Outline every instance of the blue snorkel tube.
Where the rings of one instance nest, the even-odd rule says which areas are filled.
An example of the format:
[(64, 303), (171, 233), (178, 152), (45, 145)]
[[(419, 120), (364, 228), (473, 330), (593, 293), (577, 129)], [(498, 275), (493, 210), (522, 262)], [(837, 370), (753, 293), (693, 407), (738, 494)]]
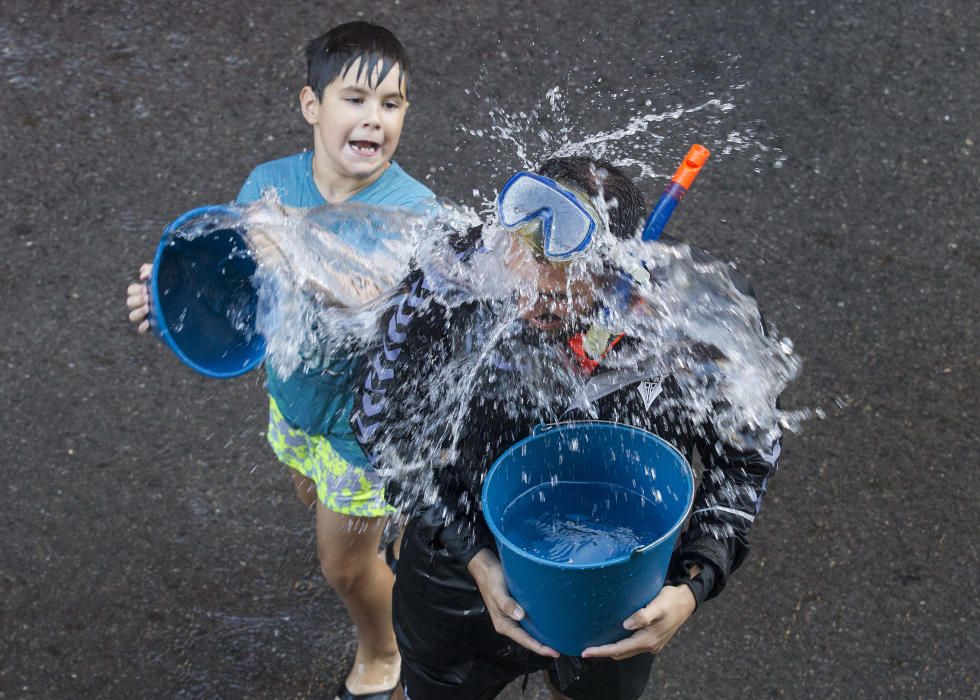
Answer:
[(710, 153), (704, 146), (696, 144), (691, 147), (645, 223), (641, 238), (645, 241), (654, 241), (658, 239), (677, 205), (690, 188)]

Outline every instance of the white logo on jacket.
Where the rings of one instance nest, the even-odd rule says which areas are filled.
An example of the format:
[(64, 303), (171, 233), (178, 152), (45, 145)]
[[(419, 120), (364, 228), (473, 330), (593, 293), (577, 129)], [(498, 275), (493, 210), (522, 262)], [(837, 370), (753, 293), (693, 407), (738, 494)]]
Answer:
[(654, 399), (662, 393), (663, 389), (662, 383), (664, 378), (646, 368), (615, 370), (606, 372), (593, 376), (578, 394), (564, 414), (574, 410), (588, 411), (590, 405), (599, 399), (639, 382), (638, 388), (648, 410)]
[(648, 379), (641, 381), (638, 385), (637, 389), (643, 401), (645, 409), (649, 409), (654, 400), (663, 392), (662, 378)]

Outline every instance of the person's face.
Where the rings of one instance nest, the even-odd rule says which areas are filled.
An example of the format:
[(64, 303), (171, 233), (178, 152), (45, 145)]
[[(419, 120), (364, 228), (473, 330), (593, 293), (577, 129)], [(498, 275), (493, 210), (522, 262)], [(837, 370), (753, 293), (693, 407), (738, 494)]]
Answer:
[(538, 331), (547, 334), (557, 334), (563, 330), (568, 330), (576, 326), (593, 311), (596, 301), (594, 283), (589, 279), (578, 276), (572, 280), (569, 275), (571, 266), (546, 261), (536, 257), (528, 247), (515, 238), (516, 245), (512, 246), (507, 265), (527, 283), (519, 298), (519, 318)]
[(357, 59), (349, 68), (346, 73), (334, 79), (323, 91), (322, 99), (318, 101), (312, 87), (304, 87), (300, 95), (301, 107), (305, 120), (314, 127), (315, 151), (339, 177), (369, 180), (387, 165), (397, 148), (408, 104), (404, 92), (405, 84), (400, 66), (393, 66), (383, 81), (375, 82), (381, 68), (380, 62), (370, 80), (366, 70), (358, 77), (361, 59)]

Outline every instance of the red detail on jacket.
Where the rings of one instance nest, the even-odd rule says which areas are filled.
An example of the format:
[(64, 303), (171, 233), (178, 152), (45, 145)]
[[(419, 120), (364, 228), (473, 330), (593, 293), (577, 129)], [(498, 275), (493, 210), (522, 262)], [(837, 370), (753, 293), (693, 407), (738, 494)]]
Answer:
[(616, 344), (624, 337), (625, 333), (620, 333), (612, 339), (598, 359), (594, 359), (590, 358), (584, 348), (585, 333), (580, 333), (569, 339), (569, 345), (576, 356), (578, 360), (579, 365), (586, 374), (592, 374), (599, 365), (601, 361)]

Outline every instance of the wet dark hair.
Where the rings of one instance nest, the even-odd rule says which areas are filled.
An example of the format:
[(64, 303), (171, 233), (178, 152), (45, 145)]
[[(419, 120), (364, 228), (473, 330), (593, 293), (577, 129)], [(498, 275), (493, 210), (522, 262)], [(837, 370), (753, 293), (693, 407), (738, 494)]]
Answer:
[(357, 79), (365, 73), (372, 88), (382, 82), (396, 65), (400, 72), (400, 84), (404, 86), (404, 96), (407, 96), (409, 69), (408, 55), (395, 35), (383, 27), (361, 21), (340, 24), (305, 45), (305, 54), (307, 61), (307, 85), (313, 89), (318, 100), (322, 100), (323, 91), (335, 78), (345, 76), (354, 63), (361, 59), (357, 71)]
[(607, 161), (595, 160), (581, 156), (548, 159), (537, 170), (538, 174), (553, 179), (577, 186), (592, 196), (597, 196), (601, 185), (603, 197), (607, 205), (608, 219), (612, 235), (621, 239), (631, 238), (638, 233), (641, 219), (646, 213), (643, 195), (630, 179), (618, 168)]

